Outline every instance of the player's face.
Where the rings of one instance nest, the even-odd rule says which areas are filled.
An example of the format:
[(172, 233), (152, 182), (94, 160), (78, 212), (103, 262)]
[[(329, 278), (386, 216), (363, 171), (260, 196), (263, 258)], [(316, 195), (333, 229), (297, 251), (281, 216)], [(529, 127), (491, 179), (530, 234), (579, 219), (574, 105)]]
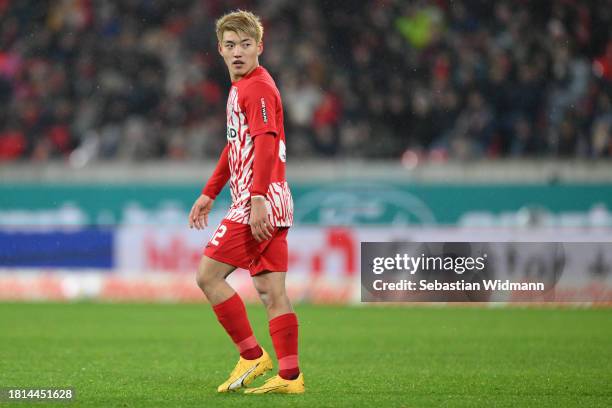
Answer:
[(263, 52), (263, 43), (261, 42), (258, 44), (255, 39), (244, 34), (226, 30), (223, 34), (222, 40), (219, 44), (219, 51), (223, 58), (228, 68), (232, 82), (240, 79), (249, 73), (259, 65), (258, 60), (258, 56)]

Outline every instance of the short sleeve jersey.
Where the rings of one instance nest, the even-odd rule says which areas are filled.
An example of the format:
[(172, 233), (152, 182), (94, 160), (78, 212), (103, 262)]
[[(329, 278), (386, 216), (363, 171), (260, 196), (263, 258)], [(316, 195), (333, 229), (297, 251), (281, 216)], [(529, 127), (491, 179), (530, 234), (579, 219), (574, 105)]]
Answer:
[(293, 225), (293, 203), (291, 193), (285, 176), (286, 150), (282, 103), (280, 94), (272, 77), (263, 67), (259, 66), (246, 76), (232, 83), (227, 103), (227, 138), (229, 146), (230, 186), (232, 204), (225, 218), (231, 221), (248, 224), (250, 215), (250, 190), (253, 183), (253, 164), (255, 155), (254, 138), (267, 133), (273, 134), (275, 139), (275, 153), (270, 185), (266, 194), (268, 209), (273, 226), (280, 227)]

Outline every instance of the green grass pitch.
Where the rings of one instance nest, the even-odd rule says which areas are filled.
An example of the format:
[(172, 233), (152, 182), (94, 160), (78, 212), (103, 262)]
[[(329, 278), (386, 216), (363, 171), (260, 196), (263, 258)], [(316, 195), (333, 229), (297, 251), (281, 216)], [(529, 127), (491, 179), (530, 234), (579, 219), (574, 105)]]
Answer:
[[(98, 304), (94, 303), (60, 304), (24, 304), (2, 303), (0, 307), (0, 387), (74, 387), (77, 395), (74, 402), (66, 404), (39, 402), (32, 406), (105, 407), (417, 407), (612, 407), (612, 309), (596, 309), (348, 307), (299, 306), (301, 367), (305, 375), (307, 391), (304, 395), (268, 395), (216, 394), (216, 386), (224, 380), (236, 361), (237, 353), (207, 305)], [(257, 338), (273, 354), (262, 307), (248, 307)], [(31, 405), (23, 402), (8, 405), (21, 407)]]

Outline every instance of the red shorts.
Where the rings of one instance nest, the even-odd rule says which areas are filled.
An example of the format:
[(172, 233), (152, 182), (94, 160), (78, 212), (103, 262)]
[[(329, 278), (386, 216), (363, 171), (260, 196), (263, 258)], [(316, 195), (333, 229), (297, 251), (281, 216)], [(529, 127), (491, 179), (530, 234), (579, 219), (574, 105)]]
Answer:
[(287, 236), (289, 227), (275, 227), (271, 238), (265, 241), (257, 242), (252, 234), (250, 225), (235, 222), (224, 219), (221, 223), (204, 249), (204, 255), (221, 262), (248, 270), (252, 276), (264, 271), (279, 272), (287, 272), (288, 254)]

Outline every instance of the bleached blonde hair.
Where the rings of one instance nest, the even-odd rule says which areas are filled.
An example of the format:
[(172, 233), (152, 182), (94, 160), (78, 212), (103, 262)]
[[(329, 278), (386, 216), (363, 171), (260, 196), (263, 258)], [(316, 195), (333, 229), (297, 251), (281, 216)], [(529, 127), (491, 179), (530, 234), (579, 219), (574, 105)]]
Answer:
[(231, 31), (242, 34), (255, 39), (257, 43), (261, 42), (264, 30), (259, 17), (248, 11), (238, 9), (238, 10), (228, 13), (223, 16), (216, 21), (216, 34), (219, 42), (221, 42), (225, 31)]

